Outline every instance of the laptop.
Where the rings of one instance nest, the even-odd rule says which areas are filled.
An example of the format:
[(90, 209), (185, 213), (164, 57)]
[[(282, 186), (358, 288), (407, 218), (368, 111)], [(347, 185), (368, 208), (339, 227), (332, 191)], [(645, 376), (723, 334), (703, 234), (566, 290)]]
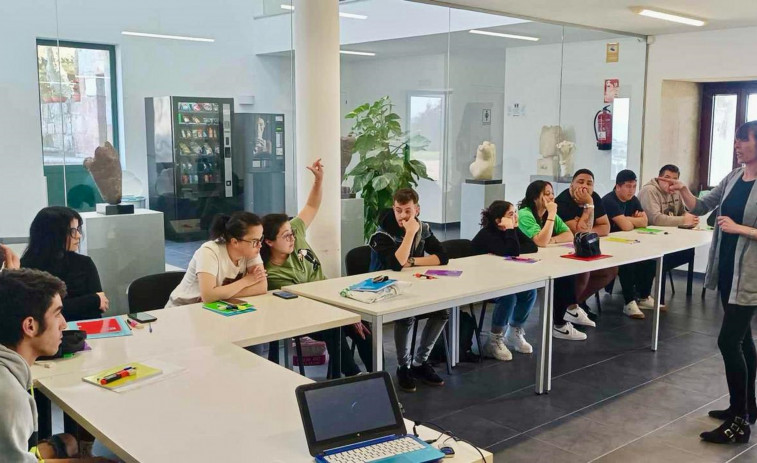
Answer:
[(408, 435), (390, 375), (385, 371), (368, 374), (298, 386), (295, 391), (310, 453), (320, 463), (372, 462), (381, 463), (418, 463), (435, 462), (446, 455), (413, 435)]

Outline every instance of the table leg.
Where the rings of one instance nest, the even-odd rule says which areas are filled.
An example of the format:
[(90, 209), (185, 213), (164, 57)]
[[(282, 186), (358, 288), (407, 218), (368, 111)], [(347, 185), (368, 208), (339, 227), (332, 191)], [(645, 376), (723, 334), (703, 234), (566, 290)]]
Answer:
[(383, 360), (383, 317), (379, 316), (371, 320), (373, 347), (372, 345), (373, 365), (374, 371), (380, 371), (384, 369)]
[(460, 331), (459, 327), (460, 313), (460, 309), (458, 305), (450, 309), (449, 328), (450, 334), (449, 338), (452, 361), (451, 364), (452, 367), (456, 366), (460, 361), (459, 342), (459, 335)]
[(538, 294), (541, 301), (541, 311), (540, 315), (541, 327), (541, 338), (537, 362), (535, 388), (536, 394), (542, 394), (548, 392), (551, 388), (551, 367), (552, 339), (551, 332), (553, 323), (552, 308), (553, 279), (549, 279), (544, 287), (538, 289)]
[(653, 312), (652, 338), (651, 343), (651, 350), (656, 352), (658, 345), (659, 327), (660, 309), (661, 287), (661, 282), (664, 277), (663, 272), (663, 257), (659, 257), (655, 259), (656, 261), (656, 276), (653, 288), (653, 292), (655, 303), (655, 308)]
[(691, 297), (692, 291), (694, 271), (694, 263), (695, 251), (696, 250), (692, 249), (692, 255), (691, 259), (688, 264), (687, 279), (687, 284), (686, 295)]
[(293, 366), (291, 348), (291, 339), (287, 338), (283, 340), (284, 346), (284, 354), (285, 366), (288, 370), (292, 370)]

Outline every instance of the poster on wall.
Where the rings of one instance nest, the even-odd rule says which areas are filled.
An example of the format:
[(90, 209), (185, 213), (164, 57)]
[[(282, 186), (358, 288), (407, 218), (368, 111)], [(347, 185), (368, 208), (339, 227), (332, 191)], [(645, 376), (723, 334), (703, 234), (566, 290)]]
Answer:
[(607, 43), (606, 48), (606, 63), (614, 63), (619, 61), (619, 43), (616, 42), (612, 43)]
[(619, 79), (605, 79), (604, 84), (604, 103), (612, 103), (619, 95)]

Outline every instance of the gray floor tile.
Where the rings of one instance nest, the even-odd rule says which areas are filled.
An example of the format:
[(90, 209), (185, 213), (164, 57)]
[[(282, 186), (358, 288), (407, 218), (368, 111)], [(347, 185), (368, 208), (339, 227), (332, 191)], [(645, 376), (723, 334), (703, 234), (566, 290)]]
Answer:
[(660, 380), (654, 382), (628, 392), (624, 396), (624, 400), (644, 406), (653, 407), (661, 409), (673, 411), (681, 416), (702, 407), (712, 401), (715, 397), (696, 392), (687, 390)]
[(508, 428), (490, 420), (483, 418), (468, 410), (455, 413), (433, 421), (433, 423), (452, 433), (456, 436), (467, 440), (480, 447), (487, 447), (519, 434), (519, 431)]
[(726, 461), (747, 449), (748, 445), (723, 445), (707, 443), (700, 439), (699, 434), (704, 431), (709, 431), (719, 426), (721, 422), (696, 413), (696, 415), (685, 417), (649, 435), (657, 438), (667, 444), (677, 448), (714, 461)]
[(644, 437), (611, 452), (594, 461), (597, 463), (647, 463), (654, 462), (677, 463), (701, 463), (712, 462), (712, 459), (704, 458), (698, 456), (680, 449), (668, 445), (663, 441), (654, 437)]
[(733, 463), (752, 463), (757, 462), (757, 444), (753, 444), (750, 448), (745, 450), (740, 454), (730, 461)]
[(519, 436), (505, 442), (495, 445), (490, 450), (494, 453), (494, 457), (495, 462), (520, 463), (581, 463), (588, 460), (577, 455), (541, 441), (523, 436)]
[(605, 425), (615, 433), (623, 435), (628, 434), (640, 436), (653, 431), (667, 424), (681, 416), (679, 412), (657, 407), (651, 404), (647, 406), (630, 399), (626, 394), (600, 403), (580, 412), (580, 416)]

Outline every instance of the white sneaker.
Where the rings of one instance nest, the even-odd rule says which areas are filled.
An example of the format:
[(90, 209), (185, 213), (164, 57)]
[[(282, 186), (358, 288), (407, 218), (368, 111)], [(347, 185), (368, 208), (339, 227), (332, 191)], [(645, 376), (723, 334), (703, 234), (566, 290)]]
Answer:
[(484, 347), (484, 355), (487, 357), (491, 357), (503, 361), (508, 361), (512, 360), (512, 354), (507, 348), (504, 342), (504, 333), (490, 333), (489, 337)]
[(559, 326), (555, 325), (553, 327), (552, 334), (554, 338), (570, 340), (574, 340), (578, 341), (587, 339), (587, 335), (575, 329), (575, 328), (570, 322), (566, 322), (563, 326)]
[(576, 305), (572, 305), (566, 312), (563, 318), (564, 321), (574, 324), (579, 325), (592, 327), (596, 327), (596, 323), (590, 319), (584, 310)]
[(627, 304), (625, 304), (623, 309), (623, 313), (631, 318), (636, 319), (644, 319), (645, 317), (644, 313), (640, 310), (638, 305), (637, 305), (636, 301), (632, 301)]
[[(655, 305), (654, 300), (651, 296), (646, 297), (646, 298), (637, 300), (637, 304), (640, 309), (651, 310), (655, 309)], [(664, 311), (667, 309), (665, 304), (660, 304), (660, 311)]]
[(510, 346), (516, 351), (522, 353), (529, 354), (533, 352), (533, 348), (525, 339), (525, 333), (523, 328), (508, 326), (505, 336), (505, 343)]

